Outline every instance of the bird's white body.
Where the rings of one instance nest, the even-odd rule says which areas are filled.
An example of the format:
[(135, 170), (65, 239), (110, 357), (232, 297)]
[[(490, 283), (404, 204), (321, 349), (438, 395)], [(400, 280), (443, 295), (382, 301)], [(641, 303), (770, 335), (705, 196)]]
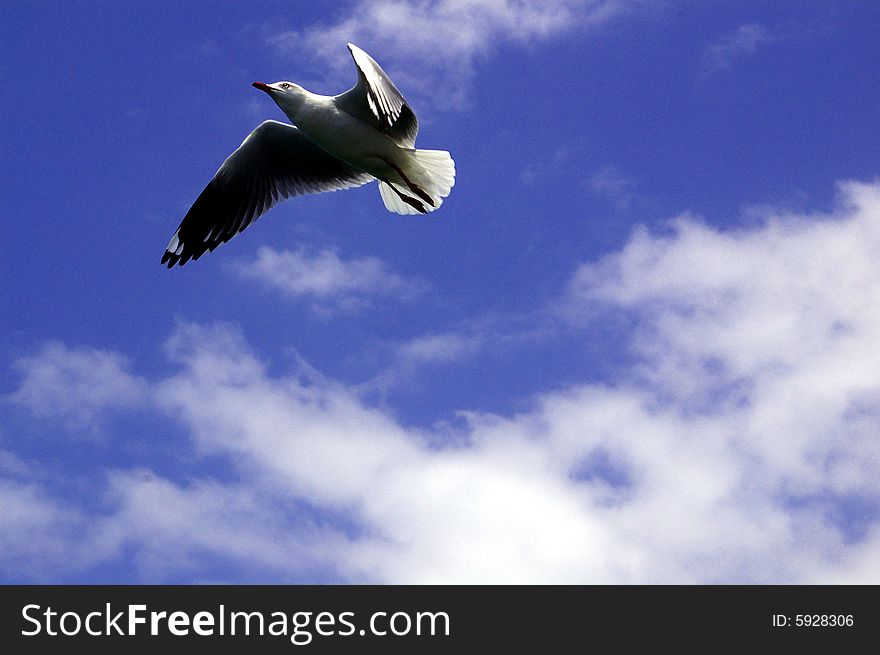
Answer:
[(223, 164), (186, 215), (168, 245), (162, 260), (170, 268), (198, 258), (243, 230), (274, 204), (290, 196), (356, 187), (377, 179), (381, 197), (388, 211), (400, 214), (424, 214), (438, 209), (456, 181), (454, 162), (447, 151), (415, 149), (419, 121), (389, 77), (368, 54), (351, 44), (347, 44), (359, 72), (357, 85), (336, 97), (314, 94), (291, 82), (256, 83), (252, 85), (269, 94), (294, 125), (267, 120), (254, 130)]
[(289, 103), (280, 98), (278, 104), (294, 125), (298, 127), (308, 139), (332, 155), (380, 180), (392, 180), (402, 186), (405, 182), (389, 163), (393, 163), (407, 173), (422, 177), (423, 173), (408, 152), (379, 130), (338, 108), (332, 96), (319, 95), (299, 88), (294, 91), (299, 96)]

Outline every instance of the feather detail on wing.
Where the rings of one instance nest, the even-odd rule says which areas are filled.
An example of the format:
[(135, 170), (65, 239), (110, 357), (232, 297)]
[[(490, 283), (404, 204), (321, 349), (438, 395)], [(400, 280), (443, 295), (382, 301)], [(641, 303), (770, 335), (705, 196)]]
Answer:
[(321, 193), (360, 186), (374, 179), (371, 175), (352, 167), (326, 152), (311, 142), (294, 126), (274, 121), (265, 121), (252, 132), (226, 160), (189, 210), (168, 245), (161, 261), (170, 268), (197, 259), (207, 251), (211, 251), (243, 230), (275, 204), (289, 197), (306, 194)]
[(418, 129), (418, 121), (405, 99), (386, 73), (372, 57), (350, 42), (348, 47), (358, 71), (358, 80), (355, 86), (334, 98), (337, 107), (377, 128), (402, 147), (410, 148), (414, 147)]

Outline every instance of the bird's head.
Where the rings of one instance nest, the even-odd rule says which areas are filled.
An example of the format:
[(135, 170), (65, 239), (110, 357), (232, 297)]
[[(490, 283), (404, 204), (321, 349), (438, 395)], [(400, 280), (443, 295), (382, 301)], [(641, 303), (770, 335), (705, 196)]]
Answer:
[(294, 112), (300, 107), (307, 92), (300, 86), (292, 82), (286, 81), (281, 81), (276, 83), (268, 84), (261, 82), (254, 82), (252, 86), (267, 93), (286, 114), (290, 115), (290, 112)]

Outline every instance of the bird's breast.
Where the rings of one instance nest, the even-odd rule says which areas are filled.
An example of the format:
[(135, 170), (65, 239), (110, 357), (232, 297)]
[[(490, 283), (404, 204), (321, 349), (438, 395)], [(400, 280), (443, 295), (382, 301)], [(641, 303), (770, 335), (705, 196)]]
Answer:
[(397, 160), (399, 154), (397, 145), (383, 133), (353, 116), (335, 107), (303, 108), (291, 119), (307, 138), (327, 152), (355, 167), (379, 177), (385, 175), (384, 162)]

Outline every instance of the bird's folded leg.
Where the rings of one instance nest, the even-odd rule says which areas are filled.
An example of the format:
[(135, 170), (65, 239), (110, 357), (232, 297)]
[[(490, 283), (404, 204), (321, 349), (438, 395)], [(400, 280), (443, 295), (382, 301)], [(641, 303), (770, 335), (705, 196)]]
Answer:
[(417, 200), (403, 193), (395, 187), (393, 183), (383, 179), (382, 181), (396, 193), (401, 200), (415, 209), (419, 212), (424, 214), (428, 213), (427, 210), (423, 204)]
[[(431, 196), (410, 180), (403, 171), (403, 170), (391, 161), (385, 160), (400, 176), (411, 190), (418, 196), (433, 207), (437, 207)], [(423, 209), (421, 213), (426, 213)]]

